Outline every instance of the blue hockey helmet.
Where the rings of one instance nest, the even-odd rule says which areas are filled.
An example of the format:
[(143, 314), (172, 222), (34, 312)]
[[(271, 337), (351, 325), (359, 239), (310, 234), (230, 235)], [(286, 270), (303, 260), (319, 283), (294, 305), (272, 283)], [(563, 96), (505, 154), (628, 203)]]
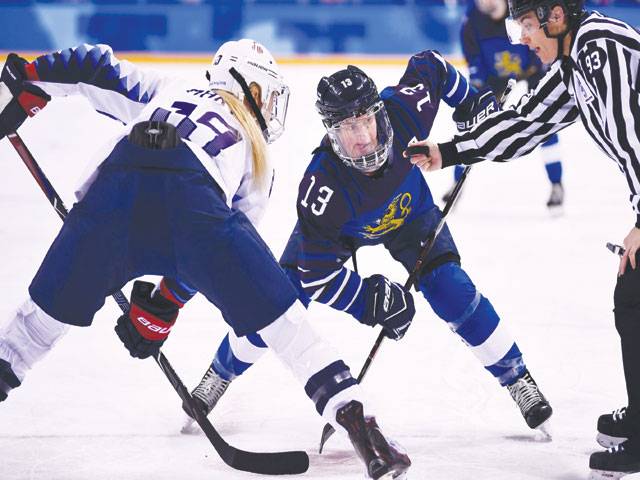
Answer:
[(350, 65), (346, 69), (338, 71), (328, 77), (323, 77), (318, 84), (316, 107), (327, 130), (334, 151), (345, 164), (366, 173), (370, 173), (379, 169), (386, 161), (389, 155), (393, 139), (393, 132), (386, 110), (373, 80), (357, 67)]

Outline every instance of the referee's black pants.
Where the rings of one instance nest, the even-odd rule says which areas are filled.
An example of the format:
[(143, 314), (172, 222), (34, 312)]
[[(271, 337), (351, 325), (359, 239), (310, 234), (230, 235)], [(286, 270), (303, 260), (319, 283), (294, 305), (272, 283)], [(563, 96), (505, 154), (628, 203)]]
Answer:
[(640, 432), (640, 262), (640, 253), (636, 257), (636, 269), (632, 269), (629, 264), (624, 274), (618, 278), (614, 295), (614, 308), (616, 328), (621, 338), (621, 342), (624, 371), (628, 395), (630, 419), (635, 423), (638, 431)]

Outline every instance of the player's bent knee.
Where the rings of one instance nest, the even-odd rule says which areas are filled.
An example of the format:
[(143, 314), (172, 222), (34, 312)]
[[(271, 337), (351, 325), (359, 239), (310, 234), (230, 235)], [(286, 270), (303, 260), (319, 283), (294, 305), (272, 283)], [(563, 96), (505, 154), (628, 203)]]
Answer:
[(460, 325), (473, 314), (480, 303), (482, 297), (466, 273), (457, 263), (449, 262), (438, 267), (423, 278), (420, 285), (422, 292), (436, 314), (455, 328)]

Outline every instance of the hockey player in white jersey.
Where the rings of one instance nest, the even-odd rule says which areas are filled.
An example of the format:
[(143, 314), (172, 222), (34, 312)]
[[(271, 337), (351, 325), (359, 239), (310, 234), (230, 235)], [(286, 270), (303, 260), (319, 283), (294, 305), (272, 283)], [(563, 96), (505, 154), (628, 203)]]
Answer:
[[(118, 60), (109, 47), (84, 45), (42, 56), (30, 63), (10, 53), (0, 75), (0, 139), (15, 130), (28, 118), (44, 108), (52, 96), (83, 95), (97, 111), (124, 123), (121, 132), (105, 147), (99, 166), (80, 191), (78, 203), (73, 207), (30, 285), (28, 299), (0, 329), (0, 401), (23, 382), (29, 369), (50, 351), (71, 325), (88, 327), (108, 295), (144, 274), (180, 277), (215, 305), (234, 332), (240, 336), (256, 331), (302, 384), (320, 414), (340, 431), (346, 432), (364, 463), (367, 478), (401, 478), (411, 465), (406, 453), (383, 436), (373, 417), (363, 414), (367, 404), (347, 366), (310, 327), (296, 291), (252, 225), (259, 220), (267, 200), (272, 172), (267, 162), (266, 143), (274, 141), (284, 129), (289, 91), (274, 59), (264, 46), (247, 39), (224, 44), (216, 53), (208, 72), (210, 83), (206, 88), (141, 70), (129, 62)], [(119, 318), (115, 330), (132, 356), (143, 359), (157, 353), (177, 320), (179, 306), (148, 282), (136, 281), (131, 292), (131, 311)]]

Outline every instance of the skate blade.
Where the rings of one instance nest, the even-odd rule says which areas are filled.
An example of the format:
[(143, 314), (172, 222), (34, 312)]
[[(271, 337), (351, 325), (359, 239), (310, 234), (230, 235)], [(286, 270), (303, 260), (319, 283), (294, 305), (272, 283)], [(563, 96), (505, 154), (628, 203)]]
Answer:
[(557, 206), (551, 206), (547, 207), (548, 209), (549, 214), (551, 218), (558, 218), (563, 216), (564, 214), (564, 207), (561, 205)]
[(589, 480), (617, 480), (623, 478), (624, 476), (637, 472), (621, 472), (598, 470), (593, 469), (590, 474)]
[(542, 442), (544, 443), (553, 441), (553, 437), (551, 427), (550, 419), (548, 419), (535, 428), (534, 435), (535, 435), (534, 440), (537, 442)]
[(596, 439), (597, 443), (601, 446), (605, 448), (609, 448), (617, 446), (628, 439), (624, 437), (617, 437), (611, 436), (598, 432)]
[[(391, 471), (378, 478), (378, 480), (406, 480), (408, 479), (406, 470), (399, 472), (395, 472)], [(370, 477), (367, 476), (366, 478), (370, 480)]]
[(198, 424), (194, 420), (189, 417), (187, 417), (180, 431), (181, 434), (190, 435), (197, 435), (201, 433), (201, 430)]

